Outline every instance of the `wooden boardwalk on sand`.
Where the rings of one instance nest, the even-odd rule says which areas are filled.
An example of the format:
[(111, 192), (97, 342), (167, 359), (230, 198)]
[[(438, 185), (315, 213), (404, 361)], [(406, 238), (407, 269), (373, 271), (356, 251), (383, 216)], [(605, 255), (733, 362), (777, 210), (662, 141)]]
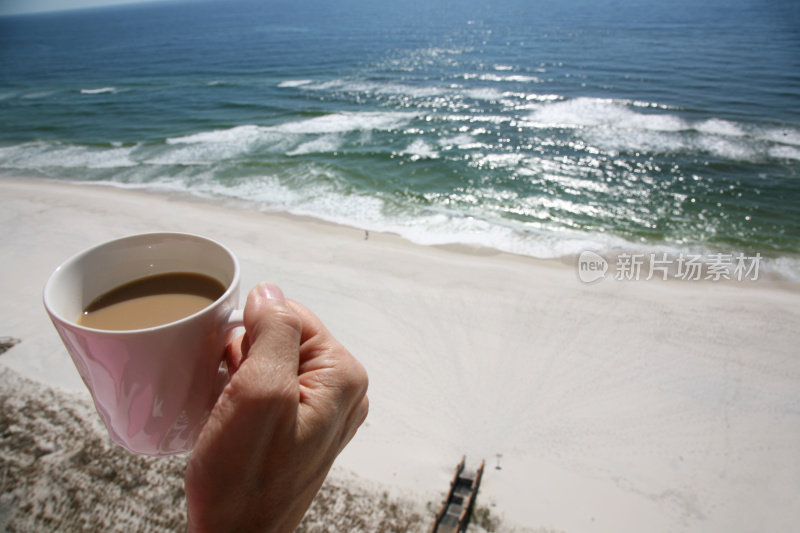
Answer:
[(470, 519), (470, 515), (477, 495), (484, 467), (485, 462), (481, 461), (480, 465), (475, 472), (466, 472), (465, 467), (465, 460), (463, 456), (457, 467), (446, 499), (438, 511), (430, 533), (460, 533), (466, 531)]

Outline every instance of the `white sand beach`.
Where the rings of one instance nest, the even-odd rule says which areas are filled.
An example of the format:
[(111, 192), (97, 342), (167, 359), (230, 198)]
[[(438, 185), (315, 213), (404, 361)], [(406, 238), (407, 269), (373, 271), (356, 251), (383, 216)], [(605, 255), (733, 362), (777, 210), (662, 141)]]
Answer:
[(0, 357), (0, 365), (32, 380), (89, 397), (43, 309), (40, 292), (51, 271), (68, 256), (107, 239), (148, 231), (180, 231), (207, 235), (230, 247), (242, 262), (242, 294), (262, 279), (279, 284), (286, 294), (312, 308), (369, 371), (371, 411), (368, 420), (337, 461), (334, 472), (396, 495), (439, 506), (456, 464), (464, 454), (468, 465), (487, 464), (477, 503), (502, 520), (503, 530), (586, 532), (777, 532), (797, 530), (800, 512), (800, 285), (772, 280), (733, 282), (644, 281), (581, 283), (572, 261), (540, 260), (478, 250), (417, 246), (390, 234), (371, 233), (312, 220), (168, 194), (6, 177), (0, 180), (1, 260), (0, 335), (22, 340)]

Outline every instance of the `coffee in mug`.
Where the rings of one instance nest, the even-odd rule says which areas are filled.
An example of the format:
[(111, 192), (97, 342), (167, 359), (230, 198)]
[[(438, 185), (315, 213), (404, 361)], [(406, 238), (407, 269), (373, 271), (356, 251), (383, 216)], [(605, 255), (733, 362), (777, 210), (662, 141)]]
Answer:
[(97, 297), (83, 311), (75, 323), (90, 328), (112, 330), (131, 330), (151, 327), (176, 321), (200, 311), (218, 299), (225, 291), (224, 285), (213, 277), (191, 272), (173, 272), (140, 278), (115, 288)]

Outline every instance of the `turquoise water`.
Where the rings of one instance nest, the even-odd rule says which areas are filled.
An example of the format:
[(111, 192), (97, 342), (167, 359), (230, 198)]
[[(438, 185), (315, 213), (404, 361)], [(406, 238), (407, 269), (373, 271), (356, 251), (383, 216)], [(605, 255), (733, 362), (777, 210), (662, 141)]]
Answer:
[(495, 2), (395, 1), (237, 1), (167, 3), (0, 18), (0, 173), (186, 191), (267, 210), (291, 211), (373, 230), (394, 231), (418, 243), (471, 243), (538, 257), (553, 257), (609, 248), (761, 254), (778, 270), (800, 276), (800, 11), (793, 3), (777, 1), (598, 1), (548, 2), (501, 0)]

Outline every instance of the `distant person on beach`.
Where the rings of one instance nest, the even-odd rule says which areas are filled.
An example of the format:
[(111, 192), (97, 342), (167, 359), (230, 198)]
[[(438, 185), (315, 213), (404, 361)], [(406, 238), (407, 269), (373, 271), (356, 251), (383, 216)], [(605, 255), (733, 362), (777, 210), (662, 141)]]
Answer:
[(197, 441), (186, 471), (185, 481), (189, 532), (253, 531), (290, 532), (295, 530), (322, 484), (334, 460), (355, 434), (368, 412), (367, 375), (363, 367), (328, 331), (316, 316), (299, 303), (285, 299), (281, 290), (273, 285), (261, 284), (249, 293), (244, 311), (245, 334), (230, 345), (227, 356), (232, 378), (219, 399)]

